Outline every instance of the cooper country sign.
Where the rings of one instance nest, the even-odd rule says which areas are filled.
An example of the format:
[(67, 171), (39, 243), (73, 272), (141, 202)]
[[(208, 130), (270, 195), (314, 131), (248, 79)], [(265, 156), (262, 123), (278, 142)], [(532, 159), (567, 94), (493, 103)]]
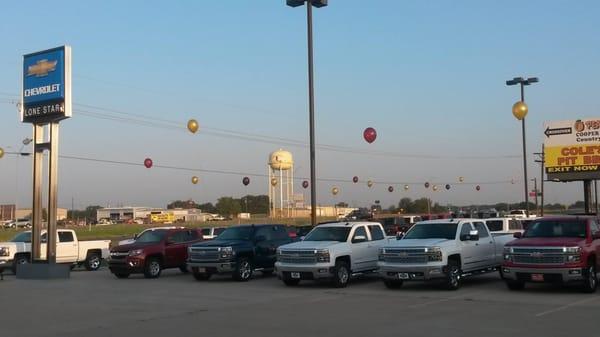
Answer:
[(56, 122), (66, 118), (71, 117), (71, 49), (69, 45), (30, 54), (24, 55), (23, 70), (23, 84), (21, 118), (22, 122), (38, 124), (43, 124), (51, 122)]
[(544, 124), (544, 144), (545, 166), (548, 179), (571, 180), (600, 179), (600, 118), (591, 118), (575, 120), (548, 122)]

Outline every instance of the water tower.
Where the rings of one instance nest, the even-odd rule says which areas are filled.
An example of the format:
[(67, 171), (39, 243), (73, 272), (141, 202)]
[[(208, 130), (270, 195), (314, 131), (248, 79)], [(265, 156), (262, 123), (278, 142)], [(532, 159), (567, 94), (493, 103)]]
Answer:
[(294, 166), (292, 154), (290, 152), (280, 149), (269, 154), (268, 169), (268, 178), (270, 213), (270, 217), (292, 217), (294, 214), (293, 185), (293, 168)]

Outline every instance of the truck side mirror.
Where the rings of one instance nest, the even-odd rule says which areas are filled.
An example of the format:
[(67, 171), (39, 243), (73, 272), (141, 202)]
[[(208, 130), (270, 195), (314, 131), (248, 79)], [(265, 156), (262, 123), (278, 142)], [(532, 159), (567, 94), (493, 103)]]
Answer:
[(520, 232), (515, 232), (513, 235), (513, 237), (518, 239), (522, 238), (522, 233)]
[(363, 235), (359, 235), (355, 236), (352, 240), (352, 243), (358, 243), (367, 241), (367, 238)]

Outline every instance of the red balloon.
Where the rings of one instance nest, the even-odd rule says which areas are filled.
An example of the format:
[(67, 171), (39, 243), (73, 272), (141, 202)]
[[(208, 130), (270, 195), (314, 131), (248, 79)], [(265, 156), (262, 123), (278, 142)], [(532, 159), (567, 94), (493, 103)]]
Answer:
[(242, 181), (242, 182), (245, 186), (249, 185), (250, 181), (250, 178), (248, 177), (244, 177)]
[(302, 187), (306, 189), (307, 188), (309, 187), (309, 182), (305, 180), (302, 182)]
[(144, 166), (147, 168), (151, 168), (153, 166), (153, 162), (152, 159), (148, 158), (147, 157), (144, 161)]
[(357, 183), (359, 180), (360, 179), (356, 176), (354, 176), (352, 180), (354, 183)]
[(377, 136), (377, 133), (375, 129), (371, 127), (369, 127), (364, 130), (363, 135), (364, 139), (369, 143), (373, 143), (375, 140)]
[(476, 187), (477, 192), (478, 190), (479, 192), (481, 188), (478, 184)]
[(389, 186), (388, 189), (388, 190), (390, 193), (394, 191), (394, 190), (393, 186)]

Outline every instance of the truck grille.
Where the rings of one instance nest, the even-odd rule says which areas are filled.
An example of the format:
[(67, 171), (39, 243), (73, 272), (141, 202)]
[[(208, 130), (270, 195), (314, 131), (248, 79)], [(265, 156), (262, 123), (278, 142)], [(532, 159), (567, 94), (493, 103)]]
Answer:
[(317, 259), (315, 250), (282, 250), (277, 260), (282, 263), (299, 264), (317, 264)]
[(563, 252), (563, 248), (539, 248), (536, 247), (532, 248), (513, 248), (513, 263), (530, 264), (562, 264), (566, 262), (566, 256)]
[(411, 264), (422, 264), (428, 262), (428, 256), (424, 248), (385, 248), (385, 254), (383, 254), (383, 261), (390, 263)]
[(113, 260), (121, 260), (126, 258), (129, 254), (129, 252), (111, 252), (110, 255), (110, 259)]
[(218, 261), (220, 252), (219, 253), (218, 247), (208, 247), (206, 248), (192, 248), (189, 257), (191, 261), (205, 262)]

